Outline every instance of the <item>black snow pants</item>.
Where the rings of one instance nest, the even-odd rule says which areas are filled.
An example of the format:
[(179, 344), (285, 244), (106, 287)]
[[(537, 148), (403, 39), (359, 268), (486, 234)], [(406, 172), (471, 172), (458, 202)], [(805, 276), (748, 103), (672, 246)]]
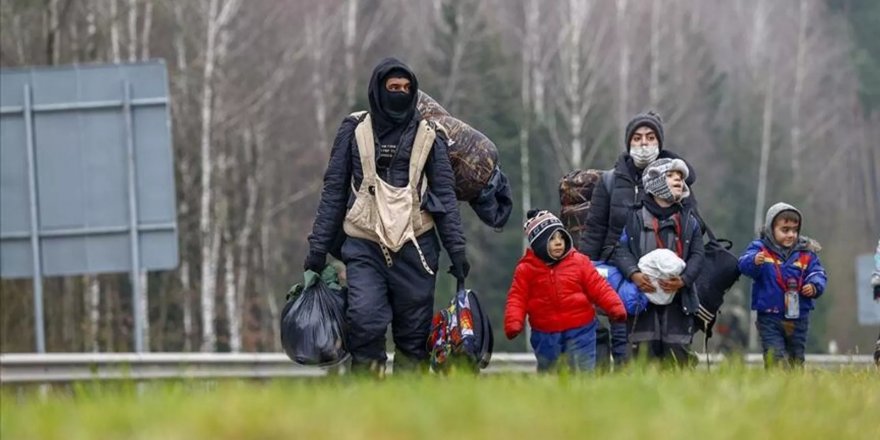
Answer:
[[(427, 369), (428, 354), (426, 346), (432, 320), (436, 275), (429, 274), (424, 268), (417, 250), (413, 243), (408, 243), (396, 253), (391, 253), (392, 265), (388, 266), (381, 248), (377, 243), (363, 239), (348, 237), (343, 244), (341, 254), (346, 267), (346, 273), (349, 290), (347, 321), (349, 328), (349, 348), (352, 355), (352, 372), (371, 370), (384, 371), (386, 359), (386, 331), (390, 323), (395, 347), (395, 370), (400, 371)], [(429, 268), (437, 274), (440, 245), (434, 229), (417, 238)]]

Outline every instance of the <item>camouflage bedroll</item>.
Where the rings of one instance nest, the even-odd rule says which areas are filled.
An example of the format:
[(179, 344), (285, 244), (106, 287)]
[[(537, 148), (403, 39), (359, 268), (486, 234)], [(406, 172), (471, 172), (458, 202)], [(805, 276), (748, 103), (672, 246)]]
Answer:
[(564, 226), (569, 232), (575, 244), (579, 245), (587, 229), (586, 223), (590, 208), (592, 195), (596, 185), (601, 184), (603, 171), (592, 169), (586, 170), (573, 170), (561, 178), (559, 184), (559, 194), (561, 207), (560, 218)]
[(603, 171), (599, 170), (589, 169), (587, 170), (575, 170), (568, 173), (560, 179), (559, 190), (560, 203), (562, 206), (575, 205), (590, 201), (595, 187), (601, 180)]
[(498, 153), (496, 145), (486, 136), (466, 123), (452, 116), (438, 102), (420, 90), (417, 107), (422, 117), (436, 123), (445, 133), (449, 141), (449, 155), (456, 179), (456, 197), (462, 201), (471, 201), (479, 195), (488, 182), (498, 162)]

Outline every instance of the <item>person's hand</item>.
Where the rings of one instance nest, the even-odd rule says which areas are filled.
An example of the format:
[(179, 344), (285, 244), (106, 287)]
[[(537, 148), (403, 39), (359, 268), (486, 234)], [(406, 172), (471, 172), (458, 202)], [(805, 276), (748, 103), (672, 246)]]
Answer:
[(673, 293), (684, 287), (684, 283), (681, 277), (676, 276), (672, 278), (666, 279), (660, 279), (659, 284), (662, 290), (666, 292)]
[(631, 277), (631, 279), (643, 293), (654, 293), (655, 289), (653, 285), (650, 281), (649, 277), (640, 272), (635, 272)]
[(759, 251), (755, 256), (755, 257), (754, 261), (755, 265), (762, 265), (766, 260), (766, 255), (763, 251)]
[(625, 308), (622, 307), (618, 307), (611, 310), (607, 311), (607, 314), (611, 322), (620, 323), (625, 323), (627, 319), (627, 314)]
[(505, 333), (506, 337), (510, 340), (514, 339), (523, 331), (523, 326), (520, 322), (519, 324), (512, 324), (505, 327)]
[(811, 298), (815, 296), (816, 294), (816, 289), (814, 285), (810, 283), (808, 283), (801, 287), (801, 293), (804, 297)]
[(459, 282), (463, 283), (469, 274), (470, 266), (464, 251), (459, 251), (450, 255), (450, 259), (453, 265), (449, 268), (448, 273), (452, 274)]
[(310, 251), (307, 256), (304, 263), (304, 270), (310, 270), (319, 274), (321, 273), (326, 266), (326, 254), (321, 254)]

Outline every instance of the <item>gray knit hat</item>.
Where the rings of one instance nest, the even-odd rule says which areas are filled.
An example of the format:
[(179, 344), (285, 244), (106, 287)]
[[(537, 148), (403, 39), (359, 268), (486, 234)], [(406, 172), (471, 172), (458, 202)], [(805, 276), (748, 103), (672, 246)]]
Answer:
[(777, 216), (778, 216), (785, 211), (790, 211), (795, 213), (800, 219), (800, 226), (802, 229), (803, 223), (803, 217), (800, 211), (792, 205), (781, 202), (773, 205), (769, 208), (765, 216), (764, 228), (763, 232), (773, 238), (773, 224)]
[(630, 149), (630, 142), (636, 130), (641, 127), (645, 126), (650, 128), (654, 131), (658, 141), (659, 149), (663, 150), (664, 144), (664, 132), (662, 119), (660, 115), (653, 111), (648, 111), (634, 116), (626, 126), (624, 143), (627, 153)]
[(666, 173), (670, 171), (678, 171), (682, 173), (683, 189), (681, 199), (687, 198), (690, 194), (689, 188), (684, 181), (688, 178), (689, 174), (687, 165), (683, 160), (679, 159), (661, 158), (650, 163), (643, 172), (642, 181), (645, 191), (650, 194), (667, 201), (680, 201), (675, 199), (666, 181)]

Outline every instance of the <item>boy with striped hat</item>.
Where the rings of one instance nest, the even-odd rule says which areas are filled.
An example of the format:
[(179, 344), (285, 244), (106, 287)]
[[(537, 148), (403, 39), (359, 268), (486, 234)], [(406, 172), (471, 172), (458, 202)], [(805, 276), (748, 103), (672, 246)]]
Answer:
[(604, 309), (612, 321), (626, 321), (626, 312), (624, 306), (617, 294), (595, 269), (589, 258), (573, 249), (571, 237), (557, 217), (548, 211), (531, 210), (524, 227), (530, 246), (517, 265), (506, 303), (504, 323), (506, 336), (512, 340), (523, 330), (526, 316), (532, 329), (530, 340), (538, 363), (538, 372), (546, 372), (555, 368), (560, 357), (566, 356), (568, 367), (575, 371), (593, 370), (596, 362), (596, 322), (594, 304)]

